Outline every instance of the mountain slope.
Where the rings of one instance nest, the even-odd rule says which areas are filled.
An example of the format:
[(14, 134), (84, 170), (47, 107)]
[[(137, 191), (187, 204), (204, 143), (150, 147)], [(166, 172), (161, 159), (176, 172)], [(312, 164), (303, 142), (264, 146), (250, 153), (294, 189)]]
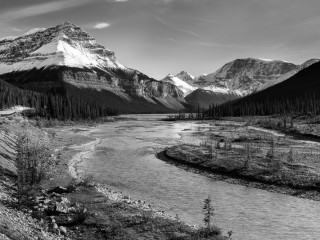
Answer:
[(239, 96), (235, 94), (229, 93), (221, 93), (203, 89), (199, 88), (191, 93), (187, 96), (186, 97), (186, 101), (195, 108), (199, 107), (198, 106), (198, 105), (202, 108), (208, 108), (210, 104), (211, 105), (215, 105), (224, 103), (229, 101), (235, 99), (239, 98)]
[(297, 67), (295, 64), (289, 63), (281, 61), (271, 60), (267, 60), (252, 58), (247, 58), (243, 59), (237, 59), (226, 64), (215, 72), (210, 74), (202, 75), (195, 79), (194, 83), (202, 87), (207, 87), (211, 86), (214, 88), (224, 89), (229, 92), (234, 92), (239, 95), (243, 96), (249, 94), (259, 87), (260, 85), (278, 78), (284, 74), (293, 70)]
[(97, 42), (94, 38), (77, 26), (66, 21), (64, 24), (31, 33), (31, 34), (12, 39), (5, 39), (0, 41), (0, 77), (6, 81), (20, 87), (43, 92), (50, 92), (54, 91), (60, 94), (71, 94), (76, 97), (84, 95), (91, 101), (99, 104), (105, 107), (116, 108), (121, 112), (164, 112), (184, 109), (186, 104), (183, 94), (184, 93), (171, 83), (158, 81), (147, 76), (139, 71), (125, 67), (117, 61), (113, 52), (105, 48)]

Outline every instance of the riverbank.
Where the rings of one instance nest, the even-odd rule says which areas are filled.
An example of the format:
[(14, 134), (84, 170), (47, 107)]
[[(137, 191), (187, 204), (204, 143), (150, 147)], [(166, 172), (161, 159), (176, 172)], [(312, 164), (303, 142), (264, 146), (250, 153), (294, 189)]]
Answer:
[[(163, 211), (153, 209), (151, 205), (142, 200), (138, 200), (111, 189), (107, 186), (102, 185), (91, 182), (87, 183), (83, 186), (81, 178), (82, 176), (78, 176), (76, 170), (76, 165), (80, 163), (85, 155), (94, 150), (94, 147), (100, 142), (100, 138), (92, 139), (86, 135), (93, 127), (78, 126), (74, 128), (70, 128), (50, 129), (56, 131), (55, 143), (54, 144), (57, 149), (56, 153), (60, 161), (58, 175), (48, 183), (43, 184), (47, 188), (59, 185), (63, 187), (68, 188), (75, 178), (78, 177), (75, 191), (64, 196), (72, 202), (78, 202), (86, 206), (90, 214), (84, 222), (75, 226), (68, 227), (69, 236), (73, 239), (86, 239), (94, 237), (94, 239), (197, 239), (208, 239), (205, 235), (195, 228), (188, 225), (173, 217), (168, 215)], [(220, 230), (214, 228), (217, 235), (211, 239), (228, 239), (220, 234)]]

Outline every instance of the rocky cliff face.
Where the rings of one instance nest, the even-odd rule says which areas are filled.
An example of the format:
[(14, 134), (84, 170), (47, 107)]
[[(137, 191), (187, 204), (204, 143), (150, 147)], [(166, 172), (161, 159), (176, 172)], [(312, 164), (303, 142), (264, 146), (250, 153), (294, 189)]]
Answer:
[[(96, 42), (94, 38), (77, 26), (66, 21), (64, 24), (35, 32), (21, 37), (0, 40), (0, 78), (17, 86), (39, 91), (50, 91), (57, 88), (63, 91), (67, 91), (71, 92), (75, 95), (79, 94), (76, 89), (81, 89), (81, 95), (85, 89), (91, 91), (83, 97), (91, 98), (94, 101), (98, 101), (102, 104), (108, 107), (118, 107), (121, 112), (145, 112), (145, 108), (157, 111), (163, 111), (183, 109), (185, 104), (184, 96), (182, 91), (170, 82), (164, 82), (155, 80), (136, 70), (128, 68), (119, 63), (115, 57), (114, 53)], [(99, 91), (95, 96), (93, 91)], [(130, 109), (130, 104), (135, 107)], [(68, 87), (72, 87), (72, 92)], [(123, 104), (127, 106), (123, 109)]]
[(281, 61), (265, 60), (261, 59), (249, 58), (244, 59), (237, 59), (224, 65), (224, 66), (213, 73), (205, 75), (201, 75), (194, 80), (194, 84), (196, 84), (202, 87), (224, 89), (242, 96), (249, 94), (259, 87), (259, 86), (268, 82), (274, 80), (287, 73), (297, 68), (297, 65)]

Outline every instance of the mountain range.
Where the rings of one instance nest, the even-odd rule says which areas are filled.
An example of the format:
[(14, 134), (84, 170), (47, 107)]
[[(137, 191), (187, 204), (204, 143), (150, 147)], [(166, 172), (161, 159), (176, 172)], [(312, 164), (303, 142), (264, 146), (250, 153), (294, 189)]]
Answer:
[(116, 59), (114, 52), (101, 45), (89, 34), (79, 27), (69, 22), (65, 22), (59, 25), (45, 29), (41, 28), (28, 32), (19, 37), (0, 38), (0, 79), (20, 88), (50, 94), (57, 94), (77, 98), (81, 97), (91, 104), (98, 104), (99, 108), (116, 109), (121, 113), (141, 113), (172, 112), (198, 106), (206, 108), (213, 104), (220, 104), (254, 94), (284, 82), (310, 66), (318, 63), (320, 59), (311, 59), (300, 65), (278, 60), (273, 60), (254, 58), (237, 59), (227, 63), (219, 69), (209, 74), (205, 74), (195, 77), (183, 70), (177, 74), (169, 74), (161, 80), (156, 80), (137, 70), (125, 66)]
[(311, 59), (300, 65), (278, 60), (273, 60), (253, 58), (246, 58), (242, 59), (237, 59), (226, 64), (215, 72), (208, 74), (203, 74), (197, 77), (184, 77), (187, 76), (192, 76), (184, 71), (175, 75), (170, 74), (161, 81), (170, 81), (183, 91), (186, 97), (186, 101), (195, 107), (199, 104), (202, 107), (206, 108), (211, 104), (220, 104), (227, 101), (243, 97), (262, 90), (277, 84), (288, 79), (305, 68), (319, 61), (319, 59)]

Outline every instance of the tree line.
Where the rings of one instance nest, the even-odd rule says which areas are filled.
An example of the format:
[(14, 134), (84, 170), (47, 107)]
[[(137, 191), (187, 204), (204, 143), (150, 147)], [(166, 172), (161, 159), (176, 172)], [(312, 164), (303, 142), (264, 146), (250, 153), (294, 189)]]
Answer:
[(63, 95), (55, 92), (50, 92), (45, 94), (21, 89), (0, 80), (0, 109), (9, 108), (13, 106), (20, 105), (32, 108), (32, 110), (26, 113), (30, 116), (35, 116), (49, 119), (68, 120), (95, 119), (108, 116), (117, 115), (118, 110), (104, 107), (97, 103), (91, 102), (84, 98), (69, 96), (67, 93)]
[(303, 95), (296, 97), (287, 97), (277, 98), (255, 99), (251, 99), (250, 96), (247, 98), (225, 103), (221, 105), (211, 105), (205, 114), (209, 117), (239, 116), (255, 116), (278, 115), (297, 116), (306, 114), (315, 116), (320, 114), (320, 93), (315, 91), (313, 92), (308, 92)]

